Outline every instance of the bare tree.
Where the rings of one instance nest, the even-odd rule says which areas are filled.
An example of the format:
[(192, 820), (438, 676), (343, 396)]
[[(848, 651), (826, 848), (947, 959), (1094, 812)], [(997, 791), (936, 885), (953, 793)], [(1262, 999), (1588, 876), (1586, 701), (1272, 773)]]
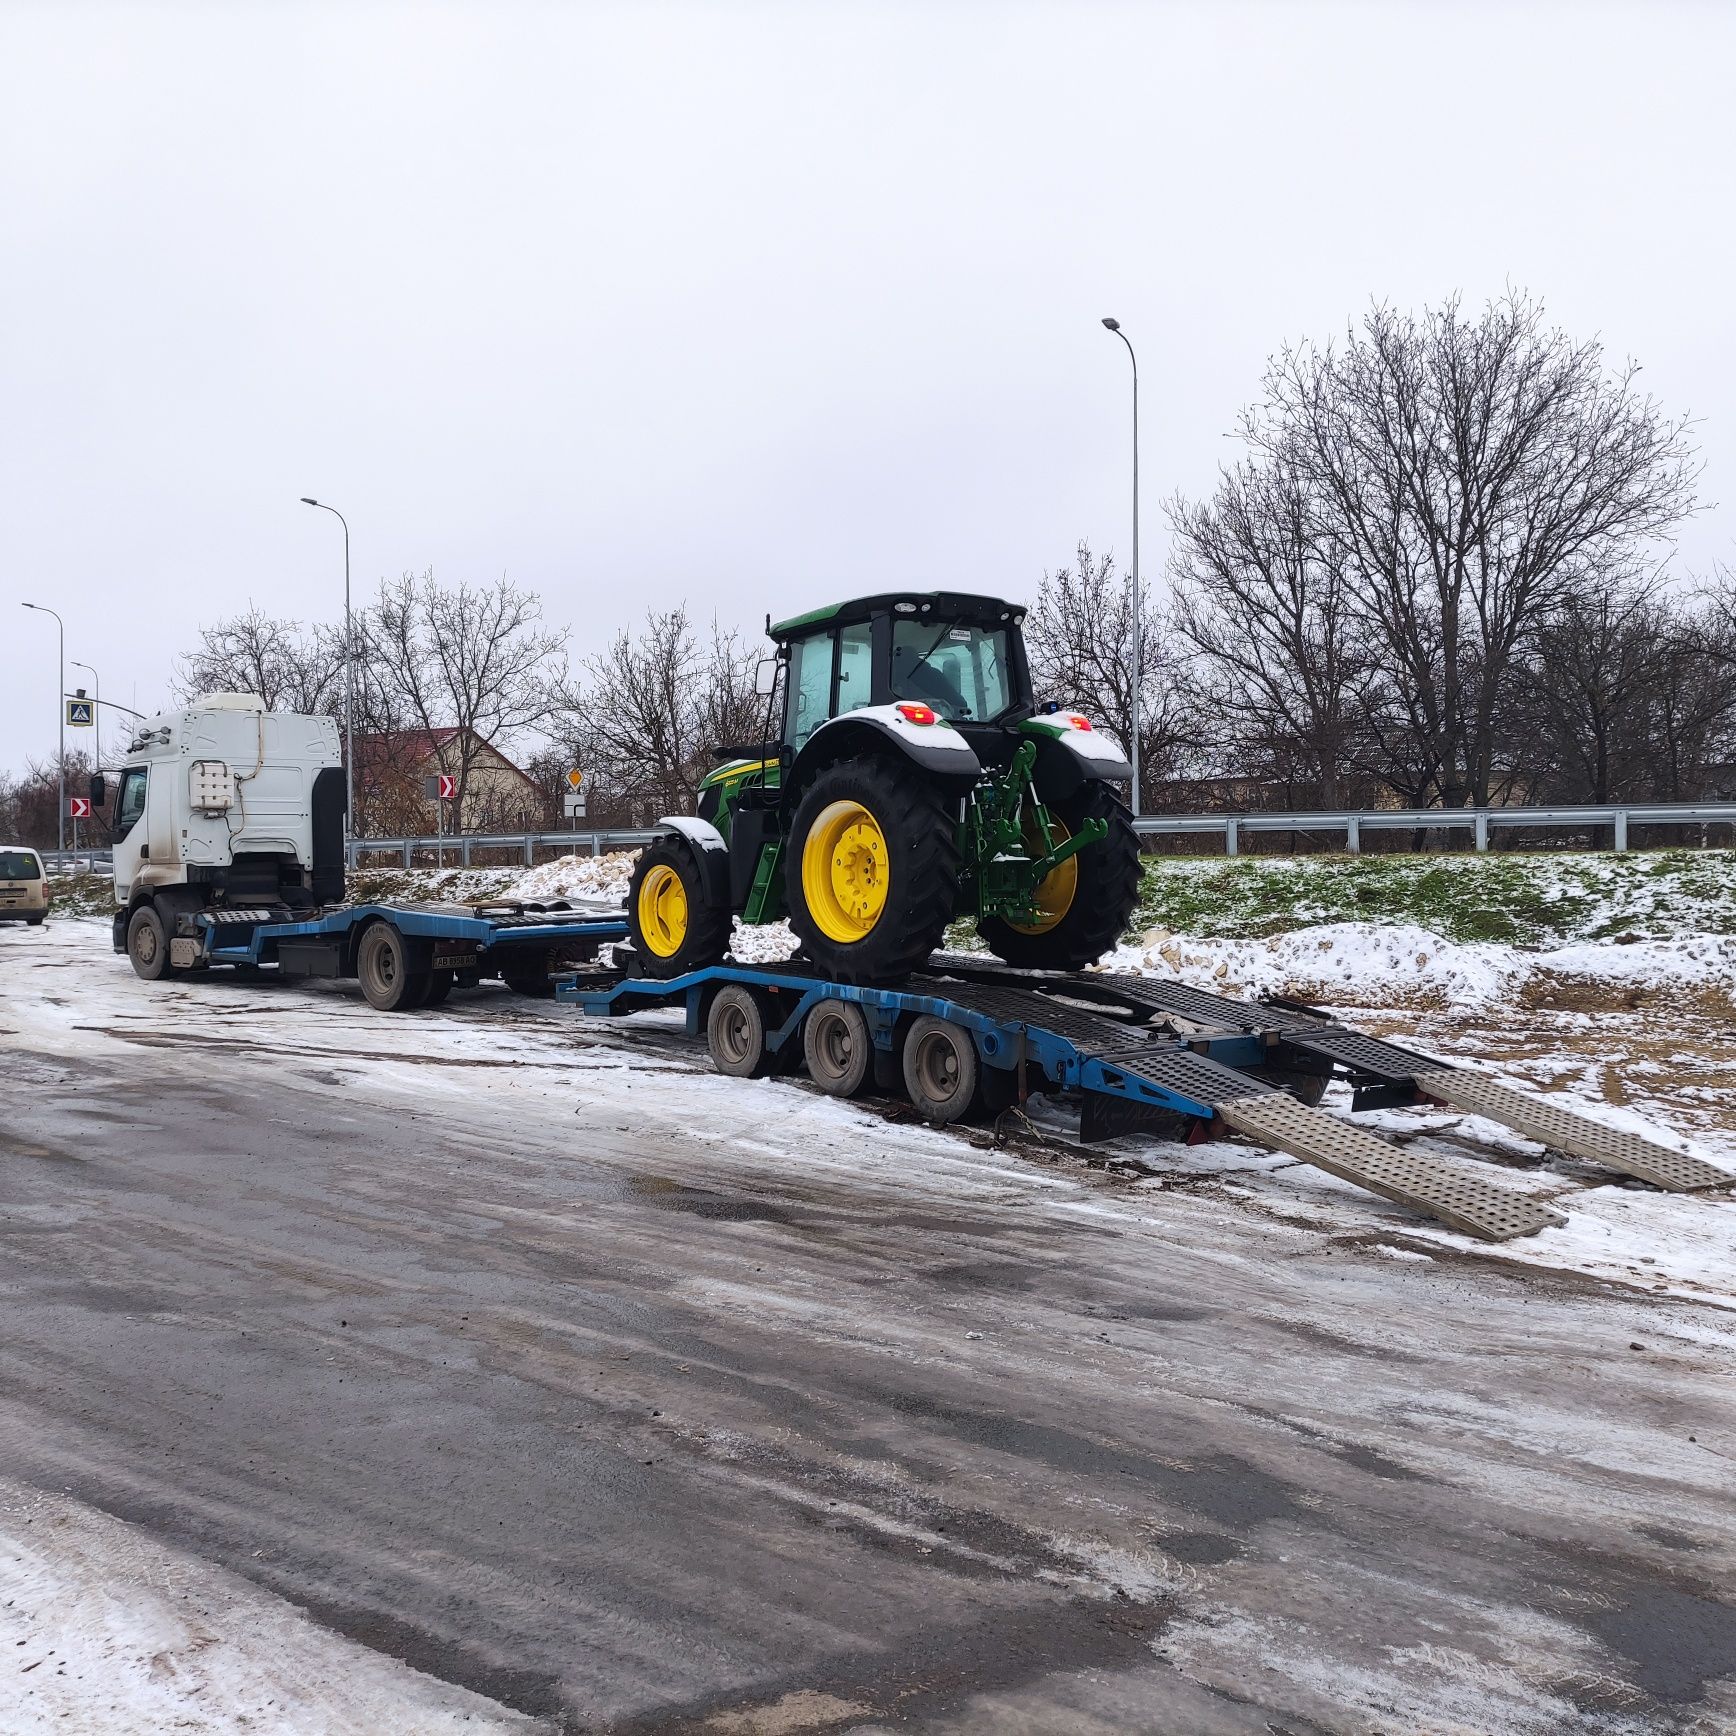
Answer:
[(1241, 771), (1286, 785), (1292, 805), (1338, 807), (1355, 778), (1372, 663), (1337, 547), (1321, 530), (1307, 480), (1290, 454), (1278, 452), (1262, 465), (1245, 461), (1225, 470), (1211, 501), (1192, 505), (1178, 497), (1168, 509), (1174, 537), (1170, 566), (1177, 630), (1200, 654), (1192, 674), (1201, 710), (1219, 719)]
[(1685, 420), (1671, 419), (1637, 389), (1634, 364), (1609, 372), (1600, 345), (1546, 328), (1540, 303), (1515, 293), (1467, 319), (1455, 300), (1416, 319), (1377, 305), (1339, 347), (1286, 349), (1268, 367), (1262, 403), (1245, 413), (1240, 432), (1256, 469), (1294, 472), (1303, 490), (1310, 541), (1343, 576), (1360, 631), (1375, 655), (1364, 720), (1387, 781), (1412, 801), (1483, 802), (1514, 767), (1500, 721), (1522, 649), (1544, 620), (1587, 585), (1632, 571), (1644, 548), (1693, 510), (1697, 470)]
[[(1081, 539), (1073, 562), (1044, 575), (1035, 605), (1029, 610), (1025, 625), (1027, 653), (1038, 698), (1079, 706), (1126, 747), (1131, 744), (1133, 607), (1128, 585), (1118, 575), (1113, 554), (1095, 557), (1087, 542)], [(1141, 611), (1140, 740), (1142, 785), (1156, 786), (1175, 775), (1198, 740), (1197, 719), (1183, 697), (1179, 667), (1163, 622), (1147, 594)]]
[(503, 578), (490, 585), (441, 585), (430, 571), (382, 583), (376, 600), (361, 614), (358, 630), (359, 662), (365, 673), (358, 697), (358, 721), (365, 717), (384, 750), (372, 755), (384, 776), (395, 757), (384, 744), (403, 731), (454, 731), (441, 750), (441, 765), (457, 779), (457, 808), (464, 813), (471, 778), (487, 747), (509, 754), (517, 739), (546, 725), (557, 705), (566, 679), (565, 633), (543, 628), (540, 597)]
[(200, 630), (198, 646), (179, 660), (175, 685), (179, 697), (187, 701), (215, 692), (231, 691), (258, 694), (268, 710), (315, 715), (339, 710), (342, 701), (342, 630), (317, 624), (305, 630), (295, 621), (270, 617), (254, 606), (245, 613)]

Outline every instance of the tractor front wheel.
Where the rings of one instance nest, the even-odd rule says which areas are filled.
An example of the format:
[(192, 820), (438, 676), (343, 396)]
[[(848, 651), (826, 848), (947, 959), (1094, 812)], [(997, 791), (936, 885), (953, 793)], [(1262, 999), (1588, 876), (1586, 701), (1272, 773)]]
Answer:
[(1037, 917), (1028, 923), (1015, 923), (999, 917), (983, 918), (978, 930), (991, 949), (1008, 964), (1026, 969), (1077, 970), (1094, 963), (1120, 941), (1139, 898), (1139, 846), (1129, 811), (1105, 782), (1089, 781), (1073, 797), (1050, 805), (1050, 811), (1071, 837), (1089, 819), (1106, 821), (1108, 834), (1061, 863), (1040, 884), (1036, 893)]
[(683, 837), (665, 836), (643, 849), (629, 886), (627, 914), (636, 972), (658, 979), (671, 979), (720, 962), (727, 950), (731, 929), (731, 912), (707, 902), (703, 879), (692, 849)]
[(940, 943), (954, 910), (960, 867), (956, 817), (941, 792), (913, 766), (877, 757), (835, 762), (819, 771), (795, 807), (786, 859), (786, 905), (804, 955), (822, 971), (847, 984), (896, 984), (920, 967)]

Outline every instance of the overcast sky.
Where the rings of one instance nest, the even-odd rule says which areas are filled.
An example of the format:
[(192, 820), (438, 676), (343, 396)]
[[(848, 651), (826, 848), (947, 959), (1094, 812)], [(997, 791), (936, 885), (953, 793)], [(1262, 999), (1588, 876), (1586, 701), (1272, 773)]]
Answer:
[[(532, 586), (582, 656), (655, 603), (751, 622), (875, 587), (944, 585), (1028, 597), (1081, 536), (1124, 553), (1129, 529), (1127, 354), (1098, 321), (1117, 314), (1140, 350), (1147, 573), (1161, 568), (1163, 498), (1208, 488), (1267, 354), (1287, 337), (1328, 337), (1378, 295), (1405, 306), (1528, 286), (1569, 330), (1636, 357), (1664, 405), (1700, 416), (1706, 498), (1736, 503), (1734, 8), (1678, 7), (862, 5), (160, 5), (0, 4), (0, 770), (55, 751), (54, 624), (14, 600), (47, 602), (66, 617), (67, 655), (98, 666), (108, 696), (152, 710), (197, 627), (252, 604), (303, 621), (341, 613), (342, 545), (337, 521), (297, 503), (315, 493), (349, 515), (357, 595), (404, 569)], [(1680, 539), (1680, 569), (1736, 560), (1736, 505), (1710, 509)]]

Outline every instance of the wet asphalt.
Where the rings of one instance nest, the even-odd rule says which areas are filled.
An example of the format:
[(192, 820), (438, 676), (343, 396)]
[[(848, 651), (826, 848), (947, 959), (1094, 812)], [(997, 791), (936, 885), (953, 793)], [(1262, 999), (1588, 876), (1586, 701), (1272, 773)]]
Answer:
[[(0, 1084), (0, 1447), (11, 1474), (74, 1494), (290, 1599), (335, 1630), (566, 1730), (835, 1729), (1286, 1731), (1444, 1728), (1722, 1729), (1736, 1727), (1736, 1543), (1727, 1318), (1580, 1279), (1463, 1260), (1393, 1261), (1365, 1238), (1287, 1224), (1204, 1191), (1167, 1190), (1131, 1214), (1111, 1183), (1052, 1185), (1035, 1157), (1006, 1154), (980, 1190), (888, 1184), (720, 1144), (680, 1150), (651, 1122), (682, 1114), (696, 1059), (679, 1037), (645, 1036), (646, 1127), (552, 1101), (535, 1112), (482, 1095), (381, 1096), (267, 1042), (187, 1059), (131, 1044), (74, 1056), (14, 1033)], [(804, 1087), (743, 1084), (774, 1122)]]

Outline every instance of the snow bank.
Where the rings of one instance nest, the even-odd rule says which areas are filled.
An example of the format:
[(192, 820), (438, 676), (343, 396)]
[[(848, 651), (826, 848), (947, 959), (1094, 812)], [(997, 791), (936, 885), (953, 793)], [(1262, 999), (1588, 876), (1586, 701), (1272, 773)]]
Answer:
[(1352, 1002), (1362, 1006), (1429, 1004), (1461, 1008), (1506, 1003), (1572, 985), (1618, 1002), (1640, 995), (1674, 992), (1729, 994), (1736, 983), (1736, 936), (1702, 935), (1628, 943), (1580, 943), (1547, 951), (1530, 951), (1499, 942), (1455, 942), (1418, 925), (1338, 922), (1261, 939), (1199, 938), (1153, 930), (1105, 958), (1104, 969), (1162, 975), (1221, 992)]

